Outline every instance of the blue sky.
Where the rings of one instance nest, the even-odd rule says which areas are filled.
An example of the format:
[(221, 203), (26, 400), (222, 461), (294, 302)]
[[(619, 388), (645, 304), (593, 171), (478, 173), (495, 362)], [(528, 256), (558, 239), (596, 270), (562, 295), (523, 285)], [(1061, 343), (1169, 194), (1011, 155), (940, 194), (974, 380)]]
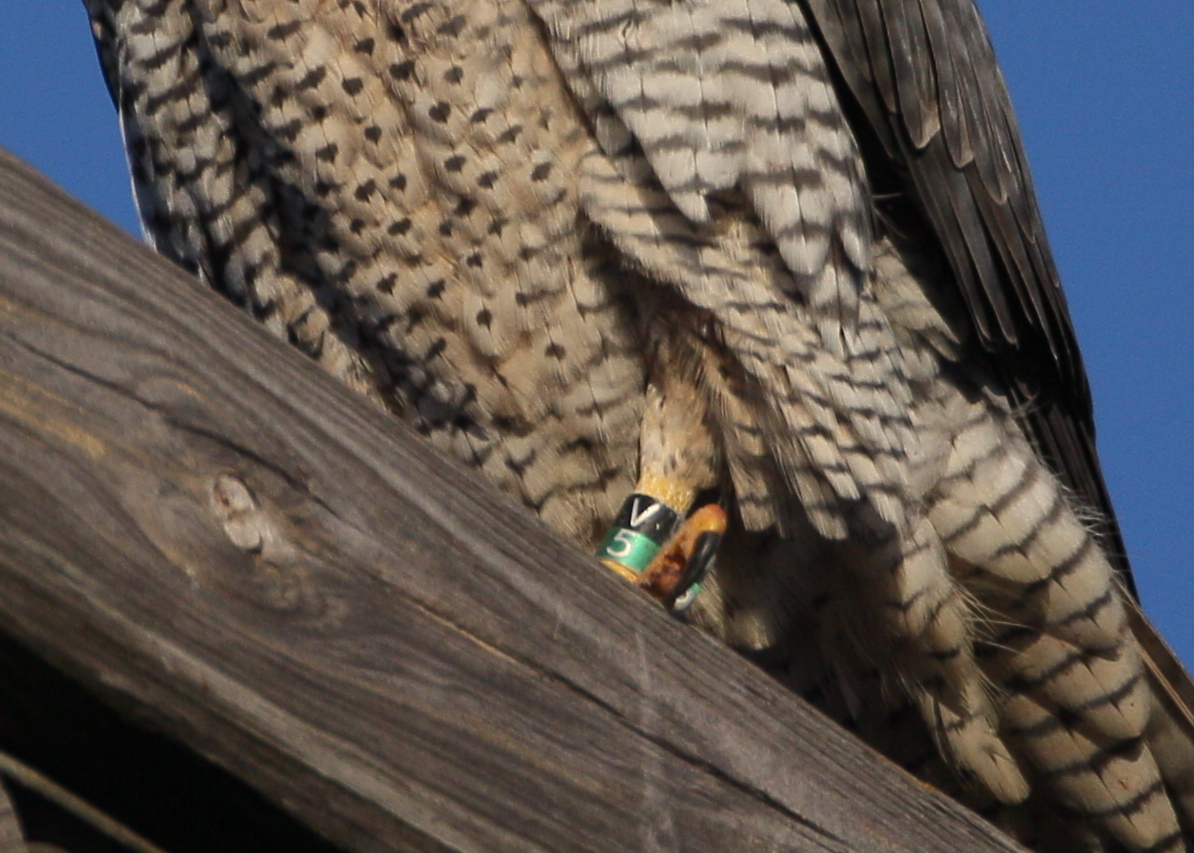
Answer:
[[(1186, 0), (1157, 0), (1142, 11), (1119, 0), (1047, 3), (981, 1), (1017, 108), (1050, 239), (1061, 271), (1094, 392), (1102, 458), (1146, 610), (1186, 662), (1194, 663), (1194, 455), (1190, 445), (1194, 415), (1194, 44), (1194, 4)], [(4, 0), (0, 15), (0, 144), (27, 160), (79, 198), (130, 231), (137, 231), (115, 118), (101, 79), (80, 0)]]

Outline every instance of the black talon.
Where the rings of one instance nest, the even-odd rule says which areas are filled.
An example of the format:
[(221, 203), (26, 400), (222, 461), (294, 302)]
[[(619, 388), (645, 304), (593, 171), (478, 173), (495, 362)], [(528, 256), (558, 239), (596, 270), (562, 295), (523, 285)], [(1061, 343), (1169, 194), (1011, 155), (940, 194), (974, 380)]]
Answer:
[[(717, 553), (722, 537), (719, 533), (707, 531), (698, 536), (693, 550), (678, 581), (672, 591), (664, 600), (664, 606), (682, 613), (695, 599), (695, 595), (689, 597), (688, 593), (700, 584), (707, 574)], [(688, 601), (682, 601), (687, 597)]]

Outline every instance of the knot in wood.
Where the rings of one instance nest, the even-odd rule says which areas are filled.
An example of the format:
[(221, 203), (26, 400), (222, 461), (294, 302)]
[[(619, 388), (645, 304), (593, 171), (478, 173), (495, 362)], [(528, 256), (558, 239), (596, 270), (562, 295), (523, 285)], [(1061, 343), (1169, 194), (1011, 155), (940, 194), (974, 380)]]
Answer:
[(230, 541), (239, 548), (254, 553), (260, 553), (264, 545), (268, 522), (261, 510), (258, 502), (246, 483), (237, 476), (225, 472), (216, 476), (211, 489), (213, 507)]

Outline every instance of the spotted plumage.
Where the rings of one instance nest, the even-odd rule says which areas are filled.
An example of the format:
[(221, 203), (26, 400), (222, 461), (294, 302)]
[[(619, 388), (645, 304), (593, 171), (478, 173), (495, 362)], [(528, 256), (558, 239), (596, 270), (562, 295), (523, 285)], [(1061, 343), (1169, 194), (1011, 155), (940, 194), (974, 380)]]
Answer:
[(1094, 450), (1089, 393), (1001, 77), (972, 0), (85, 0), (124, 133), (145, 231), (156, 246), (438, 446), (479, 471), (585, 548), (597, 547), (626, 497), (636, 490), (684, 511), (708, 499), (726, 507), (730, 528), (685, 617), (748, 654), (904, 766), (969, 803), (1039, 850), (1179, 851), (1194, 843), (1194, 756), (1188, 682), (1139, 614)]

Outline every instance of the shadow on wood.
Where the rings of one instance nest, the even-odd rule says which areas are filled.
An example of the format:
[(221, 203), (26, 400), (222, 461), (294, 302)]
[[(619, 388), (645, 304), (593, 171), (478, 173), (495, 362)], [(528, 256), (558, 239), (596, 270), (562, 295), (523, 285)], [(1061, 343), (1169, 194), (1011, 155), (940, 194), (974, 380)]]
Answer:
[[(66, 788), (69, 792), (169, 853), (257, 853), (280, 850), (290, 853), (335, 853), (335, 848), (231, 775), (166, 736), (141, 727), (122, 716), (7, 637), (0, 635), (0, 749)], [(21, 773), (15, 782), (5, 779), (29, 842), (51, 843), (68, 853), (137, 853), (40, 794), (38, 789), (20, 785)], [(0, 853), (20, 853), (2, 843), (10, 835), (0, 828)], [(1, 770), (8, 770), (6, 757), (0, 755)]]
[(251, 320), (5, 155), (0, 177), (0, 626), (44, 657), (234, 773), (347, 851), (489, 851), (980, 851), (1017, 849), (981, 821), (883, 761), (726, 648), (681, 624), (509, 503), (254, 325)]

